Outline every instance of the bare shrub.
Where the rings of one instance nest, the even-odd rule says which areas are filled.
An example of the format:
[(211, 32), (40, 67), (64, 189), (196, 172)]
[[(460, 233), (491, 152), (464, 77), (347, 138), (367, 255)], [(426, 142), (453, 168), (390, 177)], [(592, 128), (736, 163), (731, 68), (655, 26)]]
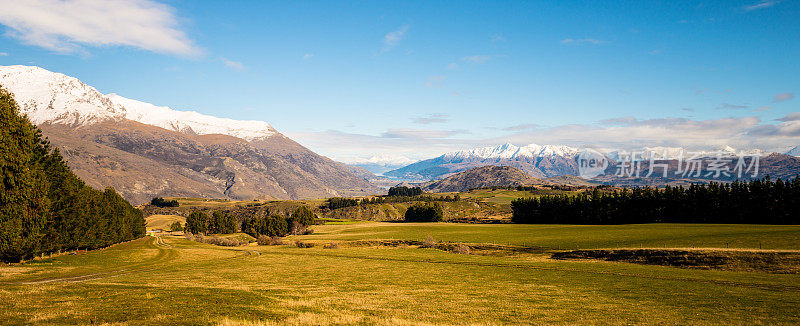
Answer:
[(467, 255), (471, 253), (471, 251), (470, 247), (464, 244), (458, 244), (452, 248), (452, 252), (459, 254), (467, 254)]
[(428, 235), (422, 242), (423, 243), (419, 246), (422, 248), (435, 248), (438, 243), (432, 236)]
[(310, 228), (305, 228), (301, 234), (304, 235), (309, 235), (314, 233), (314, 230)]
[(282, 238), (275, 236), (271, 237), (264, 235), (260, 235), (257, 241), (259, 245), (281, 245), (285, 244), (285, 243)]
[(295, 244), (298, 248), (309, 248), (314, 247), (314, 243), (304, 242), (296, 239)]
[(326, 249), (339, 249), (339, 244), (336, 242), (330, 242), (332, 243), (327, 243), (323, 245), (323, 248)]

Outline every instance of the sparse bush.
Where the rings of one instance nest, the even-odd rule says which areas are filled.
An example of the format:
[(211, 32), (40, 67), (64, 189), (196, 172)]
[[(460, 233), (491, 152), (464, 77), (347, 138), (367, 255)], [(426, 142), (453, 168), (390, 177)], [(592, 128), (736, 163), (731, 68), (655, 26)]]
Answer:
[(258, 237), (258, 241), (257, 241), (259, 245), (281, 245), (285, 244), (285, 243), (282, 238), (276, 236), (270, 237), (265, 235), (261, 235)]
[(330, 242), (332, 243), (327, 243), (323, 245), (323, 248), (326, 249), (339, 249), (339, 244), (336, 242)]
[(298, 248), (310, 248), (314, 247), (314, 243), (304, 242), (296, 239), (295, 244)]
[(308, 228), (304, 230), (301, 234), (304, 235), (309, 235), (314, 233), (314, 230), (312, 229), (308, 229)]
[(419, 246), (422, 248), (435, 248), (438, 243), (432, 236), (428, 235), (422, 242), (423, 243)]
[(458, 244), (452, 248), (452, 252), (459, 254), (469, 254), (472, 252), (471, 251), (470, 247), (464, 244)]

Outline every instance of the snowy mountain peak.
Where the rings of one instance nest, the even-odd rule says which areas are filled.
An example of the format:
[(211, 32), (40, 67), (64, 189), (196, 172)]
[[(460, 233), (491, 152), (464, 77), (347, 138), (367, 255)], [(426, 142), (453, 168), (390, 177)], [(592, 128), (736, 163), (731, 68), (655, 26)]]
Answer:
[(528, 157), (533, 158), (537, 157), (558, 156), (575, 156), (579, 153), (578, 149), (566, 146), (529, 144), (523, 147), (519, 147), (509, 143), (494, 147), (485, 147), (446, 153), (440, 157), (451, 160), (454, 159), (514, 159), (520, 157)]
[(787, 152), (784, 154), (798, 157), (800, 157), (800, 146), (797, 146)]
[(70, 125), (76, 127), (85, 126), (109, 120), (114, 121), (125, 119), (180, 132), (198, 134), (224, 134), (248, 140), (262, 139), (277, 133), (268, 123), (260, 121), (241, 121), (210, 116), (191, 111), (180, 111), (126, 98), (115, 94), (104, 95), (92, 87), (83, 83), (78, 79), (38, 67), (16, 65), (12, 66), (0, 66), (0, 86), (13, 93), (23, 113), (35, 124), (52, 123)]

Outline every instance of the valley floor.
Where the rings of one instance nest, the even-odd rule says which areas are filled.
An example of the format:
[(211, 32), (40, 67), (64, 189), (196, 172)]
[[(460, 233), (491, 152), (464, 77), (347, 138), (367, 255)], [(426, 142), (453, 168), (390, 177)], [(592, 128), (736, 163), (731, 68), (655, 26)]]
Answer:
[[(274, 324), (568, 324), (585, 323), (608, 324), (800, 324), (800, 275), (694, 269), (589, 260), (551, 260), (548, 251), (563, 249), (666, 247), (701, 247), (800, 250), (800, 226), (708, 225), (644, 225), (596, 226), (419, 224), (363, 222), (315, 226), (315, 233), (296, 239), (318, 244), (312, 248), (299, 248), (294, 245), (221, 247), (189, 241), (177, 236), (152, 236), (85, 254), (63, 256), (17, 265), (0, 265), (0, 324), (93, 324), (114, 323), (135, 325), (176, 324), (267, 325)], [(450, 242), (491, 243), (538, 250), (487, 254), (463, 254), (411, 246), (355, 246), (353, 241), (383, 239), (423, 241), (427, 238)]]

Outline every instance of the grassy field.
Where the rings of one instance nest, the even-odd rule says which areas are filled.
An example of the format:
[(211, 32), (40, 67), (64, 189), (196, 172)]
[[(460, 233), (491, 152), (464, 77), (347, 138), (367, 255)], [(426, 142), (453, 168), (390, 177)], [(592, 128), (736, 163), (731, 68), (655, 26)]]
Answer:
[[(167, 324), (252, 325), (293, 324), (467, 324), (573, 323), (631, 324), (800, 323), (800, 278), (796, 275), (687, 269), (608, 262), (552, 260), (541, 254), (520, 254), (492, 256), (458, 254), (433, 249), (381, 247), (299, 248), (290, 245), (274, 246), (217, 247), (171, 236), (151, 237), (84, 254), (63, 256), (17, 265), (0, 266), (0, 320), (5, 324), (45, 323), (50, 324), (120, 323), (134, 325)], [(315, 234), (298, 238), (321, 243), (354, 239), (418, 239), (429, 235), (440, 240), (573, 247), (615, 247), (620, 242), (658, 244), (671, 236), (703, 246), (717, 247), (725, 241), (749, 248), (754, 241), (766, 241), (773, 249), (799, 249), (800, 226), (663, 225), (599, 226), (534, 226), (514, 225), (402, 224), (364, 222), (347, 224), (315, 226)]]
[(182, 225), (185, 224), (186, 218), (182, 216), (176, 215), (169, 215), (157, 214), (146, 217), (146, 230), (156, 230), (158, 229), (168, 231), (170, 230), (170, 226), (176, 221), (181, 223)]

